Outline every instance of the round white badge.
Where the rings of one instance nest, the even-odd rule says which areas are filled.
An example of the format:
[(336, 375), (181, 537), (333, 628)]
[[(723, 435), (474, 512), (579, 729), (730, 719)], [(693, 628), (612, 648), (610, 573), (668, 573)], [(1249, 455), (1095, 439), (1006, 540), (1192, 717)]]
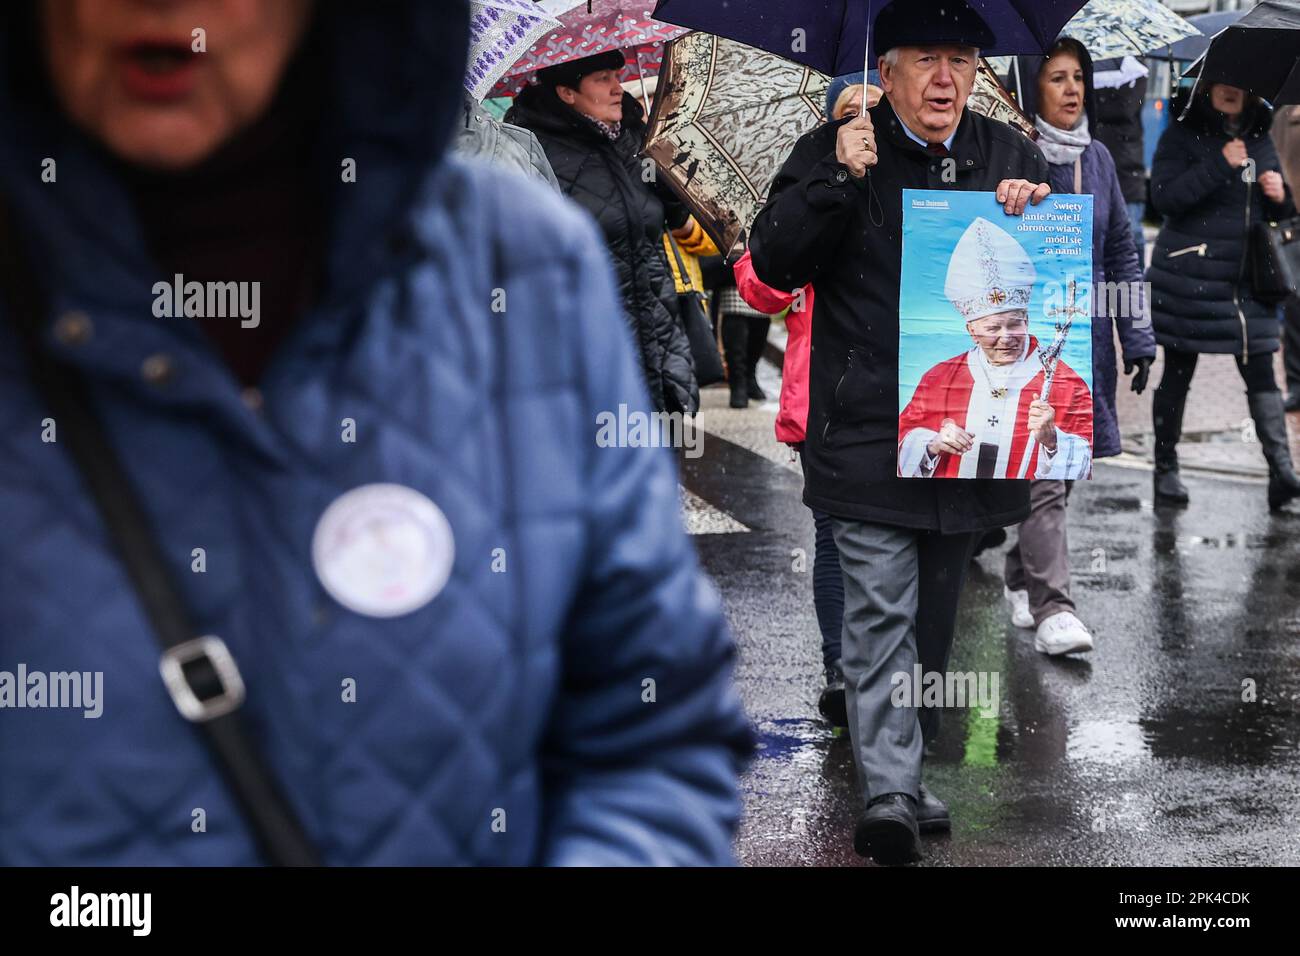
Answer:
[(329, 505), (317, 524), (312, 543), (312, 559), (317, 576), (328, 593), (343, 606), (359, 614), (383, 618), (401, 616), (423, 607), (443, 589), (450, 575), (454, 557), (454, 540), (451, 526), (442, 511), (428, 497), (411, 488), (395, 484), (369, 484), (348, 491)]

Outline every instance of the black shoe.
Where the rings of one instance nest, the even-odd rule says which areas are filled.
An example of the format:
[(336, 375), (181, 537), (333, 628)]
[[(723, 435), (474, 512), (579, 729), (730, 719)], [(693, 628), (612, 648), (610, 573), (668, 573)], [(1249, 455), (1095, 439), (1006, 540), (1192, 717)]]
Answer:
[(749, 370), (747, 377), (747, 395), (749, 399), (759, 401), (766, 401), (767, 395), (760, 386), (757, 379), (757, 369)]
[(826, 686), (820, 696), (818, 703), (819, 713), (833, 726), (839, 728), (847, 728), (847, 715), (845, 682), (839, 661), (825, 668)]
[(1289, 389), (1284, 406), (1284, 412), (1291, 413), (1300, 411), (1300, 387)]
[(1270, 477), (1268, 489), (1268, 500), (1270, 511), (1281, 511), (1290, 502), (1300, 497), (1300, 484), (1295, 481), (1296, 476), (1292, 473), (1289, 478)]
[(731, 384), (729, 406), (734, 409), (744, 409), (748, 407), (748, 399), (743, 381)]
[(1007, 541), (1008, 534), (1004, 528), (996, 528), (984, 533), (978, 540), (974, 551), (972, 557), (977, 557), (986, 550), (999, 547)]
[(916, 808), (916, 816), (919, 832), (925, 834), (945, 832), (951, 832), (951, 820), (947, 805), (926, 788), (922, 782), (919, 786), (919, 795)]
[(1268, 503), (1271, 511), (1278, 511), (1289, 502), (1300, 497), (1300, 478), (1295, 473), (1290, 452), (1285, 414), (1281, 394), (1276, 391), (1264, 393), (1248, 394), (1248, 402), (1265, 458), (1269, 467)]
[(1177, 470), (1160, 471), (1158, 468), (1153, 477), (1153, 487), (1156, 503), (1169, 505), (1184, 506), (1189, 503), (1189, 493), (1181, 481)]
[(886, 793), (872, 800), (857, 824), (854, 835), (854, 849), (859, 855), (870, 858), (880, 865), (900, 865), (919, 861), (922, 854), (916, 812), (916, 801), (907, 793)]
[(1189, 494), (1179, 477), (1179, 465), (1177, 446), (1180, 439), (1185, 409), (1186, 393), (1177, 394), (1162, 388), (1157, 388), (1153, 400), (1154, 456), (1155, 472), (1153, 483), (1155, 502), (1159, 505), (1183, 506), (1189, 504)]

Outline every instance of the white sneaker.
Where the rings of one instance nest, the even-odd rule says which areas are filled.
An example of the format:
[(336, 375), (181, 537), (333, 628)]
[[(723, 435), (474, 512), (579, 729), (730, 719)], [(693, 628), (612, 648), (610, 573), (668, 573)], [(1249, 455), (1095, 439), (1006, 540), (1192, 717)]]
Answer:
[(1029, 608), (1029, 599), (1027, 590), (1011, 590), (1004, 585), (1004, 596), (1011, 608), (1011, 617), (1013, 625), (1019, 628), (1034, 628), (1034, 620)]
[(1091, 634), (1073, 612), (1063, 611), (1048, 617), (1037, 628), (1035, 638), (1035, 650), (1053, 656), (1076, 652), (1085, 652), (1093, 650), (1093, 640)]

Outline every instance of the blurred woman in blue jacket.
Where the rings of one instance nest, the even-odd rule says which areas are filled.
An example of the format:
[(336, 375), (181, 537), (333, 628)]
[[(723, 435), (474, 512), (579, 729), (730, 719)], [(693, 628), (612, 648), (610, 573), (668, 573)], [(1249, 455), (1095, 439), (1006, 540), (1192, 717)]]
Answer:
[[(591, 220), (540, 184), (446, 156), (459, 112), (469, 14), (465, 2), (127, 4), (53, 0), (0, 10), (0, 199), (42, 299), (35, 348), (74, 371), (145, 510), (147, 522), (199, 634), (220, 636), (244, 678), (243, 719), (321, 858), (331, 864), (708, 864), (728, 862), (739, 810), (736, 777), (751, 736), (730, 682), (733, 648), (718, 604), (681, 529), (674, 461), (667, 450), (596, 442), (599, 416), (644, 414), (649, 406), (609, 270)], [(177, 711), (159, 675), (159, 645), (81, 476), (52, 430), (6, 294), (0, 317), (0, 672), (102, 674), (101, 715), (31, 706), (0, 713), (0, 864), (249, 864), (264, 859), (201, 736)], [(239, 292), (240, 314), (206, 308), (202, 290), (220, 282)]]

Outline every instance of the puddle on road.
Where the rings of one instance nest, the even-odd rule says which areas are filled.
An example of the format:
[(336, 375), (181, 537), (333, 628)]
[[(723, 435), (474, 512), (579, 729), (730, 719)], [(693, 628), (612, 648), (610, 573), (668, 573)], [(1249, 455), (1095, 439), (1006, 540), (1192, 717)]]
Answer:
[(1153, 549), (1156, 554), (1189, 553), (1195, 550), (1233, 550), (1273, 552), (1283, 557), (1294, 548), (1300, 537), (1277, 534), (1246, 534), (1230, 532), (1220, 535), (1175, 535), (1161, 529), (1152, 536)]
[(1184, 544), (1188, 547), (1202, 547), (1220, 549), (1266, 550), (1283, 547), (1290, 544), (1290, 541), (1280, 536), (1254, 534), (1246, 535), (1229, 533), (1222, 536), (1200, 536), (1194, 535), (1178, 539), (1178, 544)]
[(1095, 555), (1099, 549), (1108, 561), (1115, 560), (1124, 560), (1138, 557), (1140, 549), (1138, 542), (1131, 539), (1127, 540), (1098, 538), (1090, 541), (1091, 547), (1089, 551), (1090, 556)]
[(1152, 755), (1157, 759), (1188, 758), (1224, 765), (1246, 764), (1263, 766), (1274, 765), (1287, 755), (1300, 760), (1300, 721), (1291, 702), (1280, 700), (1247, 704), (1238, 704), (1218, 710), (1200, 711), (1166, 708), (1142, 717), (1140, 722), (1144, 738), (1149, 742)]
[(1087, 513), (1096, 514), (1135, 513), (1142, 510), (1142, 499), (1138, 497), (1120, 496), (1098, 496), (1087, 500), (1085, 507)]
[(1194, 759), (1217, 765), (1274, 765), (1287, 755), (1298, 755), (1296, 717), (1284, 708), (1260, 707), (1250, 710), (1243, 709), (1219, 715), (1180, 713), (1167, 716), (1144, 715), (1136, 719), (1099, 719), (1080, 721), (1069, 729), (1064, 756), (1069, 760), (1110, 765), (1120, 765), (1144, 760)]
[(836, 738), (836, 733), (821, 720), (802, 718), (781, 718), (763, 721), (757, 729), (758, 742), (755, 755), (757, 759), (766, 760), (796, 759), (804, 752), (818, 753)]
[(1070, 730), (1066, 739), (1066, 759), (1109, 764), (1121, 764), (1148, 758), (1150, 753), (1148, 742), (1140, 726), (1132, 720), (1114, 719), (1098, 719), (1078, 722)]
[(1111, 572), (1099, 573), (1094, 574), (1090, 573), (1074, 572), (1072, 576), (1072, 582), (1076, 586), (1095, 591), (1124, 592), (1135, 591), (1136, 583), (1131, 575)]

